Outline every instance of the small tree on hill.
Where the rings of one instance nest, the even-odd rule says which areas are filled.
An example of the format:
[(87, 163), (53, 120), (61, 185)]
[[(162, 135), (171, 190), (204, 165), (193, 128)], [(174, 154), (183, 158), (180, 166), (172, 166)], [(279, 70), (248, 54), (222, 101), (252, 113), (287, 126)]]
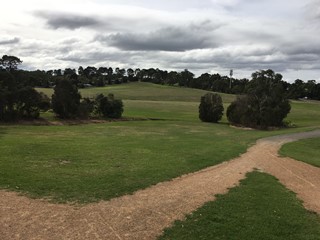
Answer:
[(224, 109), (221, 97), (217, 94), (213, 93), (208, 93), (201, 97), (201, 101), (199, 107), (199, 117), (202, 121), (207, 122), (212, 122), (216, 123), (222, 119)]
[(62, 79), (64, 80), (59, 81), (55, 87), (54, 89), (54, 93), (52, 96), (52, 108), (56, 115), (60, 118), (73, 118), (78, 116), (78, 114), (80, 103), (81, 96), (76, 86), (71, 83), (70, 81), (66, 80)]

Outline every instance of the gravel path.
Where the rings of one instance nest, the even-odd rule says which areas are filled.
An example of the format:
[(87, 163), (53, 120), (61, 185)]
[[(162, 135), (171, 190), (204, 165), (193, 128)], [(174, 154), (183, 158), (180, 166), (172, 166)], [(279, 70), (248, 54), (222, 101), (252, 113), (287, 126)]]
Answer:
[(187, 214), (195, 210), (206, 202), (214, 200), (214, 195), (226, 193), (228, 189), (238, 184), (241, 179), (245, 178), (246, 173), (258, 168), (275, 176), (288, 188), (297, 193), (299, 198), (303, 200), (305, 207), (316, 212), (320, 213), (320, 169), (288, 158), (279, 158), (277, 153), (282, 144), (300, 139), (320, 136), (320, 131), (309, 132), (261, 139), (244, 154), (237, 158), (219, 165), (212, 167), (165, 182), (156, 185), (146, 189), (135, 192), (135, 194), (83, 206), (74, 206), (59, 204), (51, 204), (43, 200), (30, 199), (12, 192), (0, 191), (0, 235), (2, 240), (13, 239), (115, 239), (149, 239), (154, 239), (159, 236), (164, 228), (170, 226), (175, 220), (182, 219)]

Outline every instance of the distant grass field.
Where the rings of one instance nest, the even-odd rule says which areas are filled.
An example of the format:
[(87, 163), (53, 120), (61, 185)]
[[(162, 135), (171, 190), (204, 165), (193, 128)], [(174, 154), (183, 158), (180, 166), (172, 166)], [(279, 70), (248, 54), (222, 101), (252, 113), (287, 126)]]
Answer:
[[(195, 102), (200, 102), (201, 96), (208, 92), (204, 90), (187, 88), (181, 87), (175, 87), (144, 82), (134, 82), (132, 83), (106, 86), (104, 87), (96, 87), (80, 89), (80, 91), (83, 97), (94, 97), (99, 94), (102, 93), (106, 95), (112, 92), (117, 97), (121, 99), (128, 100), (135, 100), (158, 101), (172, 101)], [(221, 94), (224, 102), (232, 102), (236, 96), (229, 94)], [(43, 92), (49, 96), (53, 95), (53, 89), (43, 88), (39, 88), (36, 90)]]
[[(147, 83), (132, 83), (102, 88), (83, 89), (82, 95), (87, 96), (101, 92), (107, 94), (111, 92), (120, 98), (124, 99), (124, 117), (139, 117), (161, 119), (156, 121), (141, 121), (119, 122), (70, 126), (46, 126), (0, 125), (0, 188), (20, 191), (35, 197), (48, 197), (56, 201), (65, 202), (69, 201), (82, 202), (90, 202), (108, 199), (133, 192), (151, 185), (231, 159), (246, 151), (247, 147), (255, 142), (258, 138), (285, 133), (311, 130), (320, 127), (320, 114), (319, 105), (302, 102), (293, 102), (292, 111), (288, 118), (297, 127), (272, 131), (245, 130), (233, 128), (228, 125), (225, 115), (220, 124), (214, 124), (202, 123), (198, 118), (198, 108), (200, 97), (207, 91), (184, 88), (164, 86)], [(225, 109), (236, 96), (222, 94), (225, 104)], [(54, 121), (53, 113), (44, 113), (43, 117)], [(51, 89), (37, 89), (50, 95)]]
[(320, 168), (320, 138), (312, 138), (314, 139), (309, 139), (301, 140), (296, 142), (285, 144), (280, 150), (280, 154), (283, 156), (287, 156), (297, 160), (302, 161)]
[(164, 235), (158, 239), (163, 240), (206, 240), (210, 239), (229, 240), (249, 239), (272, 240), (320, 240), (320, 217), (305, 210), (301, 203), (294, 194), (281, 185), (275, 178), (263, 173), (254, 172), (248, 174), (246, 179), (241, 182), (240, 186), (231, 189), (229, 193), (225, 195), (219, 195), (216, 201), (208, 203), (187, 217), (186, 221), (177, 221), (172, 228), (166, 229)]

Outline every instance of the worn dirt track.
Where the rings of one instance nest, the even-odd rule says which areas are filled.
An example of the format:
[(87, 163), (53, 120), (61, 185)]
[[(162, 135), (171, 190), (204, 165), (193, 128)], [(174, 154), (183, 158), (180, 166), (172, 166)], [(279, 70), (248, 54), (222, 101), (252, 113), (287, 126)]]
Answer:
[(303, 200), (306, 208), (320, 214), (320, 169), (288, 158), (279, 158), (277, 152), (282, 144), (300, 139), (320, 136), (320, 130), (316, 131), (261, 139), (244, 154), (234, 160), (165, 182), (156, 185), (146, 189), (138, 191), (132, 195), (115, 198), (110, 201), (91, 204), (83, 206), (74, 206), (49, 203), (43, 200), (30, 199), (12, 192), (0, 191), (0, 235), (2, 240), (11, 239), (117, 239), (154, 239), (159, 236), (164, 228), (170, 226), (174, 220), (181, 219), (187, 214), (195, 210), (206, 202), (214, 200), (214, 195), (226, 193), (228, 189), (236, 185), (245, 177), (246, 173), (258, 168), (275, 176), (288, 188), (297, 193), (298, 197)]

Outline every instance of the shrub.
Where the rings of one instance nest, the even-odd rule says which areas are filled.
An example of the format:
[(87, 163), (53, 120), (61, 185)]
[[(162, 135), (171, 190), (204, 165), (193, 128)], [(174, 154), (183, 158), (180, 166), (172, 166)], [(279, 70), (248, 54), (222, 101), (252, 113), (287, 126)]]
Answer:
[(95, 100), (95, 113), (99, 115), (108, 118), (121, 118), (123, 111), (123, 103), (121, 100), (115, 99), (113, 94), (109, 94), (108, 96), (103, 96), (105, 95), (101, 94), (97, 96)]
[(201, 97), (201, 101), (199, 107), (199, 118), (204, 122), (212, 122), (216, 123), (222, 119), (224, 109), (221, 97), (217, 94), (212, 93), (208, 93)]
[(78, 116), (83, 119), (86, 119), (90, 117), (94, 109), (94, 106), (95, 102), (90, 100), (89, 98), (84, 98), (81, 102), (79, 108)]

